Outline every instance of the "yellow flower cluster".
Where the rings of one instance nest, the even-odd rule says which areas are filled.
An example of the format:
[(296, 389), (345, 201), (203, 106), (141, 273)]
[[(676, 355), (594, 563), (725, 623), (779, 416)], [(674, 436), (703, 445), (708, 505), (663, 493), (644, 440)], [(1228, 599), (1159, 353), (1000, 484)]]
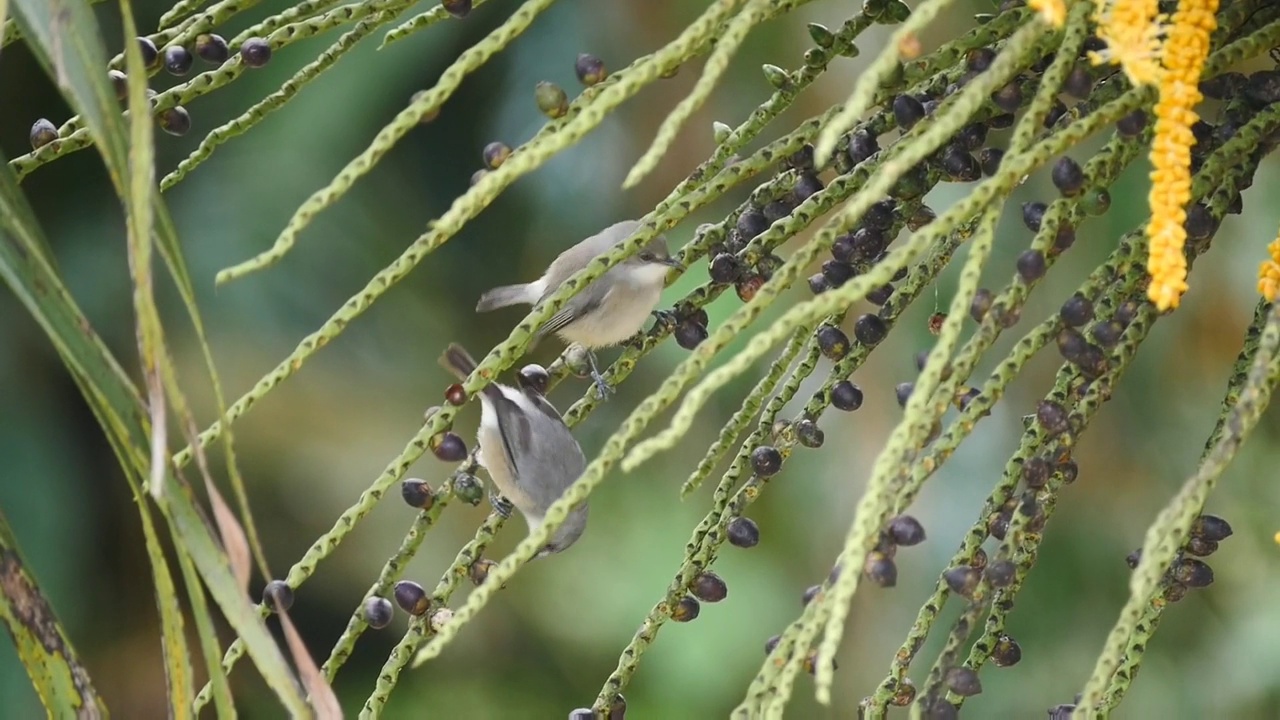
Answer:
[(1098, 27), (1097, 36), (1108, 45), (1104, 51), (1090, 54), (1094, 63), (1116, 62), (1135, 85), (1154, 84), (1158, 82), (1161, 70), (1158, 60), (1161, 42), (1160, 38), (1163, 28), (1157, 0), (1095, 0), (1094, 20)]
[(1147, 296), (1162, 311), (1177, 307), (1182, 294), (1186, 291), (1187, 266), (1184, 252), (1186, 207), (1191, 195), (1191, 147), (1196, 143), (1191, 127), (1199, 120), (1194, 110), (1202, 97), (1198, 89), (1201, 73), (1210, 50), (1210, 37), (1216, 26), (1217, 0), (1181, 0), (1160, 54), (1162, 72), (1159, 81), (1159, 99), (1155, 108), (1156, 122), (1151, 157), (1153, 168), (1151, 175), (1152, 185), (1149, 197), (1151, 216), (1147, 231), (1149, 245), (1148, 268), (1151, 279)]
[(1216, 26), (1217, 0), (1180, 0), (1172, 19), (1159, 13), (1157, 0), (1095, 0), (1094, 18), (1098, 26), (1097, 34), (1108, 45), (1104, 52), (1092, 54), (1093, 62), (1117, 62), (1134, 85), (1156, 85), (1160, 95), (1154, 110), (1156, 120), (1150, 159), (1153, 166), (1149, 199), (1151, 218), (1147, 228), (1149, 246), (1147, 268), (1151, 278), (1147, 296), (1162, 312), (1176, 307), (1187, 288), (1187, 266), (1184, 253), (1186, 208), (1191, 192), (1191, 149), (1196, 141), (1191, 127), (1199, 120), (1194, 110), (1202, 98), (1198, 85), (1209, 51), (1210, 37)]
[(1066, 14), (1066, 9), (1064, 0), (1028, 0), (1028, 7), (1038, 12), (1044, 20), (1046, 22), (1054, 27), (1060, 28), (1065, 24)]
[(1274, 302), (1280, 292), (1280, 236), (1268, 246), (1269, 259), (1262, 262), (1259, 271), (1259, 276), (1257, 288), (1259, 293), (1269, 302)]

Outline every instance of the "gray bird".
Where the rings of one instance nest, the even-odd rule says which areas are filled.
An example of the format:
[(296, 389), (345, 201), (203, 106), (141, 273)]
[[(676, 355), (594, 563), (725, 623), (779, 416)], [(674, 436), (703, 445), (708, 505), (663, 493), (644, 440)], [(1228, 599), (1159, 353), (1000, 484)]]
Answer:
[[(536, 332), (535, 342), (553, 331), (567, 342), (580, 344), (587, 349), (593, 379), (603, 399), (610, 390), (601, 376), (592, 350), (619, 344), (635, 336), (655, 309), (660, 299), (668, 268), (684, 269), (683, 265), (671, 258), (665, 237), (659, 234), (637, 253), (612, 268), (571, 299)], [(641, 226), (637, 220), (626, 220), (610, 226), (564, 251), (554, 260), (540, 279), (530, 283), (499, 287), (486, 292), (479, 300), (476, 309), (480, 313), (516, 304), (536, 304), (556, 291), (566, 279), (634, 233)]]
[[(541, 524), (547, 510), (584, 471), (586, 462), (583, 452), (555, 407), (536, 391), (491, 383), (480, 392), (482, 415), (477, 440), (479, 462), (488, 472), (499, 492), (511, 504), (494, 503), (506, 515), (513, 504), (524, 516), (531, 532)], [(565, 550), (580, 537), (586, 527), (588, 508), (585, 501), (572, 509), (565, 521), (538, 553), (537, 557)], [(476, 367), (476, 361), (459, 345), (451, 344), (440, 359), (442, 365), (460, 379), (465, 379)]]

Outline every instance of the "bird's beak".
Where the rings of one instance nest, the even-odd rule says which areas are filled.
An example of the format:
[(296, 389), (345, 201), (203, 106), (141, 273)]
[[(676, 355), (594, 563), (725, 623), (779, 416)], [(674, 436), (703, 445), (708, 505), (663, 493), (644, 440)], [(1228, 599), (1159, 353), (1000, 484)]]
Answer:
[(660, 261), (662, 264), (680, 271), (684, 271), (686, 269), (684, 265), (674, 258), (667, 258)]

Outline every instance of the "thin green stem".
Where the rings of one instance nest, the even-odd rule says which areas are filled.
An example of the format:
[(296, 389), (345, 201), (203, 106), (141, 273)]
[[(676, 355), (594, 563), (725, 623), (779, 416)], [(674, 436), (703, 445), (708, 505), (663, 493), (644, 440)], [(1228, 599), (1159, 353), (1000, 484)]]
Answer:
[[(1249, 370), (1256, 358), (1260, 341), (1270, 312), (1270, 304), (1261, 299), (1255, 309), (1253, 321), (1247, 329), (1242, 347), (1233, 367), (1222, 403), (1219, 417), (1207, 441), (1201, 460), (1205, 460), (1222, 439), (1226, 431), (1231, 409), (1239, 403), (1241, 394), (1249, 378)], [(1104, 695), (1103, 711), (1108, 712), (1118, 706), (1137, 675), (1142, 659), (1168, 604), (1153, 598), (1151, 602), (1147, 603), (1133, 633), (1127, 640), (1122, 658), (1111, 678)]]
[[(160, 180), (160, 190), (166, 191), (182, 180), (197, 166), (209, 158), (217, 147), (233, 137), (243, 134), (275, 111), (282, 108), (299, 93), (304, 86), (330, 67), (361, 40), (376, 29), (396, 18), (410, 6), (406, 3), (393, 2), (391, 7), (366, 17), (311, 62), (299, 70), (275, 92), (263, 98), (237, 117), (210, 131), (201, 141), (200, 145), (172, 171)], [(428, 14), (437, 20), (448, 15), (438, 6)]]
[(895, 31), (886, 44), (885, 49), (867, 69), (862, 72), (852, 94), (844, 104), (844, 108), (820, 133), (814, 145), (815, 160), (821, 165), (825, 164), (836, 145), (839, 136), (849, 130), (868, 109), (877, 91), (902, 64), (901, 48), (940, 13), (950, 5), (953, 0), (925, 0), (912, 11), (908, 19)]
[(418, 125), (426, 114), (440, 107), (461, 84), (462, 80), (504, 49), (527, 29), (539, 15), (550, 7), (556, 0), (527, 0), (512, 16), (482, 40), (469, 48), (448, 68), (433, 87), (415, 99), (378, 133), (368, 147), (347, 164), (327, 186), (316, 192), (298, 208), (271, 248), (248, 260), (218, 272), (215, 278), (215, 285), (221, 285), (270, 266), (279, 261), (294, 245), (299, 234), (319, 213), (336, 202), (413, 128)]
[[(623, 190), (633, 187), (655, 168), (662, 157), (669, 149), (682, 125), (703, 105), (728, 67), (736, 52), (751, 29), (765, 20), (771, 0), (747, 0), (746, 7), (729, 21), (723, 33), (719, 34), (714, 49), (704, 66), (703, 71), (691, 92), (664, 118), (651, 145), (630, 170), (623, 182)], [(726, 16), (738, 8), (745, 0), (717, 0)]]

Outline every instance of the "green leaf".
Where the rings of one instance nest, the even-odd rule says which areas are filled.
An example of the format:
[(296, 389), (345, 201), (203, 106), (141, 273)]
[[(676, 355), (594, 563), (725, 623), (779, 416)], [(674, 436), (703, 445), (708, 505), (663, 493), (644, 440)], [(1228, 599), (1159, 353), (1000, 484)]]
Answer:
[[(138, 45), (127, 41), (137, 35), (130, 0), (120, 0), (125, 41), (125, 57), (128, 81), (129, 129), (129, 181), (126, 205), (129, 266), (133, 283), (138, 342), (151, 414), (151, 472), (149, 484), (151, 494), (158, 499), (162, 497), (164, 473), (170, 456), (167, 442), (166, 403), (171, 400), (180, 417), (180, 424), (195, 441), (196, 423), (178, 383), (176, 370), (167, 352), (163, 328), (155, 302), (153, 283), (151, 241), (157, 215), (168, 217), (155, 177), (154, 129), (146, 92), (146, 71)], [(202, 457), (199, 468), (208, 492), (216, 524), (240, 593), (246, 593), (252, 569), (248, 542), (244, 531), (223, 499)], [(171, 224), (164, 222), (162, 235), (171, 258), (180, 264), (182, 253)], [(193, 298), (184, 298), (196, 324), (200, 326)], [(174, 274), (180, 285), (186, 280), (185, 267)], [(183, 696), (177, 706), (185, 709), (191, 705), (191, 698)]]
[[(34, 40), (32, 48), (80, 115), (99, 149), (127, 212), (130, 263), (140, 350), (152, 417), (150, 423), (150, 488), (159, 497), (169, 468), (165, 418), (166, 399), (174, 404), (184, 429), (196, 428), (167, 354), (153, 293), (150, 239), (154, 236), (193, 323), (222, 410), (224, 402), (173, 223), (155, 185), (151, 108), (145, 95), (146, 74), (138, 46), (131, 41), (137, 35), (129, 2), (122, 1), (131, 122), (127, 139), (120, 118), (117, 100), (104, 71), (107, 56), (96, 21), (88, 6), (76, 0), (16, 0), (24, 35)], [(234, 627), (252, 625), (260, 637), (270, 640), (260, 619), (252, 610), (245, 591), (250, 572), (248, 547), (252, 544), (266, 573), (264, 557), (257, 542), (239, 474), (232, 468), (232, 477), (250, 533), (248, 539), (217, 491), (204, 463), (199, 465), (214, 506), (214, 517), (222, 536), (222, 549), (212, 540), (191, 496), (183, 499), (191, 507), (165, 508), (181, 552), (188, 550), (187, 541), (198, 540), (203, 556), (192, 559)], [(290, 696), (300, 698), (293, 676), (273, 642), (269, 653), (260, 639), (255, 661), (288, 706)], [(228, 565), (232, 571), (228, 587), (218, 587)], [(234, 462), (229, 436), (225, 438), (229, 462)]]
[(165, 497), (173, 529), (199, 571), (215, 600), (240, 638), (244, 640), (249, 653), (266, 681), (294, 717), (312, 717), (311, 712), (283, 655), (254, 607), (238, 586), (230, 568), (227, 556), (210, 531), (205, 517), (199, 513), (189, 489), (170, 480)]
[(192, 606), (192, 613), (200, 640), (203, 658), (210, 675), (209, 683), (211, 687), (218, 718), (235, 718), (237, 715), (227, 679), (221, 661), (222, 650), (212, 620), (205, 594), (205, 589), (188, 555), (184, 553), (178, 553), (178, 561)]
[(77, 308), (63, 284), (56, 277), (40, 249), (45, 242), (29, 206), (21, 192), (11, 169), (6, 162), (0, 172), (0, 273), (32, 316), (45, 330), (71, 372), (79, 380), (83, 378), (98, 397), (88, 397), (96, 413), (98, 403), (114, 408), (111, 419), (119, 420), (122, 428), (129, 424), (145, 422), (141, 416), (142, 401), (123, 370)]
[[(15, 538), (4, 516), (0, 512), (0, 620), (13, 638), (20, 659), (26, 669), (39, 696), (50, 717), (98, 718), (107, 716), (107, 711), (52, 608), (25, 566)], [(0, 12), (4, 1), (0, 0)]]
[[(163, 654), (165, 659), (171, 718), (189, 718), (195, 683), (182, 612), (178, 602), (178, 594), (165, 556), (161, 548), (148, 505), (144, 502), (137, 502), (144, 531), (145, 543), (152, 569), (158, 608), (160, 612), (161, 621)], [(138, 495), (138, 484), (135, 482), (135, 495)], [(184, 554), (179, 551), (177, 555), (181, 558)]]
[[(119, 364), (98, 337), (40, 251), (43, 238), (10, 167), (6, 163), (0, 171), (0, 274), (49, 336), (107, 434), (126, 472), (145, 477), (149, 463), (148, 452), (149, 424), (141, 397)], [(164, 503), (159, 504), (175, 538), (175, 546), (186, 551), (230, 624), (241, 637), (265, 680), (293, 715), (311, 715), (282, 653), (231, 572), (229, 561), (197, 507), (189, 488), (174, 477), (166, 462)]]
[[(147, 73), (137, 43), (125, 42), (125, 64), (128, 81), (129, 133), (127, 168), (128, 181), (125, 194), (127, 244), (140, 356), (151, 415), (151, 470), (148, 483), (151, 494), (158, 498), (162, 492), (167, 446), (166, 398), (158, 364), (163, 361), (163, 332), (154, 301), (151, 234), (154, 222), (154, 209), (151, 190), (155, 183), (152, 122), (146, 95)], [(137, 35), (128, 0), (120, 0), (125, 38)]]

